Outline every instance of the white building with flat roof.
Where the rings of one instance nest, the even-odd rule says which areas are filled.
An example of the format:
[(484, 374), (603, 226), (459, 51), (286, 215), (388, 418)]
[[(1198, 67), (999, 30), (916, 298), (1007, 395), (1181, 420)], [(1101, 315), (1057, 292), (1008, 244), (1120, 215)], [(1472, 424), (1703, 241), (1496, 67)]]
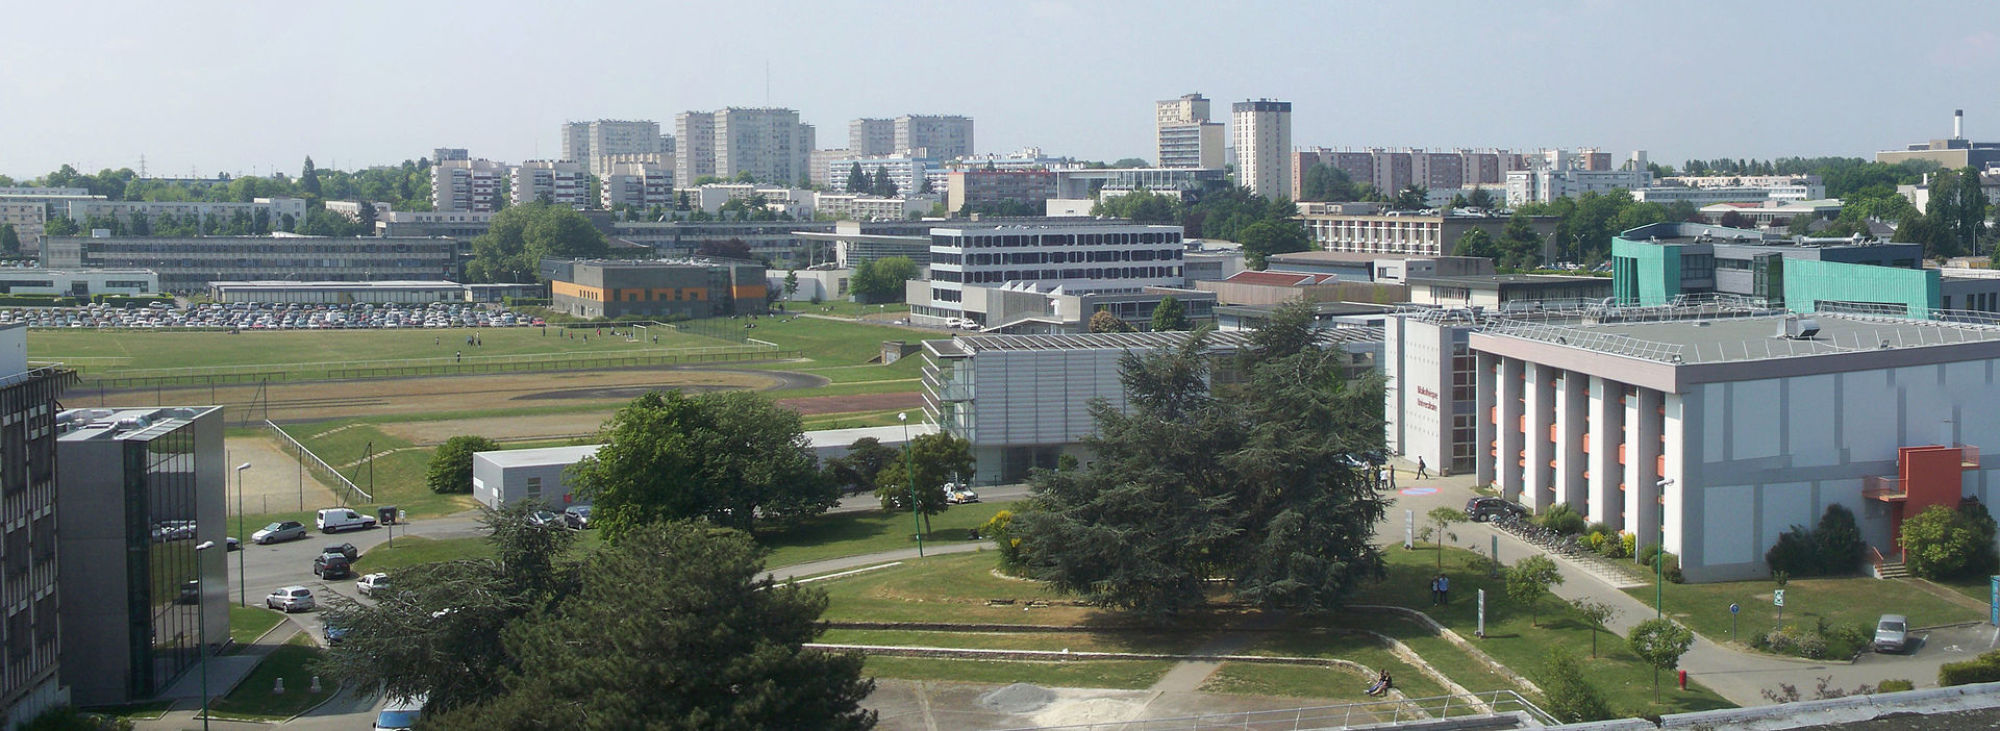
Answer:
[(86, 269), (0, 268), (0, 294), (47, 294), (86, 297), (98, 294), (133, 295), (158, 294), (160, 290), (158, 273), (144, 269)]
[(515, 205), (541, 201), (581, 210), (589, 208), (594, 203), (589, 196), (590, 174), (582, 163), (565, 161), (531, 160), (513, 168), (512, 175), (511, 198)]
[(478, 452), (473, 455), (472, 494), (475, 500), (486, 507), (497, 510), (508, 504), (524, 499), (541, 500), (559, 510), (571, 504), (589, 504), (577, 496), (565, 473), (570, 466), (586, 457), (594, 456), (602, 445), (576, 446)]
[(1234, 127), (1234, 146), (1237, 158), (1237, 182), (1256, 194), (1272, 199), (1291, 196), (1292, 164), (1292, 102), (1264, 100), (1236, 102), (1232, 107)]
[(1182, 259), (1185, 249), (1180, 226), (1128, 225), (1011, 225), (995, 227), (939, 227), (931, 229), (931, 258), (930, 281), (912, 280), (909, 287), (913, 318), (949, 319), (966, 317), (963, 304), (968, 286), (995, 289), (1027, 286), (1049, 293), (1137, 293), (1149, 287), (1178, 287), (1183, 286)]
[(465, 211), (489, 213), (499, 210), (503, 197), (511, 193), (511, 172), (508, 165), (488, 160), (447, 159), (432, 164), (432, 201), (434, 213)]

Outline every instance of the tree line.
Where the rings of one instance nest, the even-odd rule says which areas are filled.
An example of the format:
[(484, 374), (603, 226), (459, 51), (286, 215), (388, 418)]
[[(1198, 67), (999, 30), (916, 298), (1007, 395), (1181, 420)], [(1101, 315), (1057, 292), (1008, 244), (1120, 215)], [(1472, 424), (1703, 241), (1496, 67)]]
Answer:
[(1092, 207), (1092, 215), (1129, 219), (1136, 223), (1182, 225), (1186, 236), (1239, 242), (1242, 246), (1249, 266), (1254, 269), (1264, 269), (1269, 255), (1309, 250), (1310, 242), (1296, 205), (1286, 198), (1268, 199), (1240, 186), (1217, 185), (1206, 188), (1185, 201), (1179, 196), (1140, 189), (1127, 194), (1102, 198)]

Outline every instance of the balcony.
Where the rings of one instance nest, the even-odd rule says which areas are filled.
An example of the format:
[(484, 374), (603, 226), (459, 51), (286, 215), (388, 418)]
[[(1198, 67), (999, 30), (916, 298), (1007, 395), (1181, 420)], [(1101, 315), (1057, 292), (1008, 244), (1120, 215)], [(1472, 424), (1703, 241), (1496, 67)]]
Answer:
[(1885, 502), (1904, 502), (1908, 496), (1903, 488), (1901, 478), (1892, 476), (1868, 476), (1863, 479), (1863, 498)]

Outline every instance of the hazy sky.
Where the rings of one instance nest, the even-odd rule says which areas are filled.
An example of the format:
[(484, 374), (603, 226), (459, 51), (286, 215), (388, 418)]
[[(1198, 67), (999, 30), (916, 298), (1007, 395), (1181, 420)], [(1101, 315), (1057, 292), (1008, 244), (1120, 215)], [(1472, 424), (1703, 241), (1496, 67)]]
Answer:
[(1223, 117), (1231, 101), (1269, 97), (1293, 102), (1295, 146), (1600, 147), (1619, 154), (1645, 148), (1654, 160), (1676, 164), (1689, 157), (1855, 156), (1948, 134), (1951, 109), (1965, 108), (1969, 138), (2000, 141), (2000, 2), (1960, 2), (1300, 2), (1043, 0), (1038, 2), (562, 2), (405, 2), (35, 2), (9, 7), (0, 59), (0, 174), (31, 178), (67, 162), (87, 171), (145, 164), (153, 175), (297, 172), (303, 157), (342, 168), (399, 162), (447, 145), (509, 162), (558, 155), (557, 125), (566, 120), (644, 117), (671, 129), (674, 113), (732, 106), (786, 106), (817, 127), (819, 147), (844, 147), (849, 119), (947, 112), (974, 116), (979, 152), (1008, 152), (1027, 145), (1086, 159), (1152, 158), (1152, 101), (1199, 91)]

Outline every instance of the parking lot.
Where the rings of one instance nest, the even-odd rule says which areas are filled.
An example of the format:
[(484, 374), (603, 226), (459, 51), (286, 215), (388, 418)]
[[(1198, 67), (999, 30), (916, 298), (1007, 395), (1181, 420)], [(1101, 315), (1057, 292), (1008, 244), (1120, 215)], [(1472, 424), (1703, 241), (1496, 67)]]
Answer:
[(542, 319), (518, 314), (499, 304), (434, 302), (427, 305), (227, 303), (202, 303), (179, 308), (158, 304), (142, 308), (118, 307), (101, 303), (72, 307), (16, 307), (0, 309), (0, 325), (20, 323), (43, 328), (201, 328), (247, 330), (392, 329), (409, 328), (500, 327), (543, 325)]

